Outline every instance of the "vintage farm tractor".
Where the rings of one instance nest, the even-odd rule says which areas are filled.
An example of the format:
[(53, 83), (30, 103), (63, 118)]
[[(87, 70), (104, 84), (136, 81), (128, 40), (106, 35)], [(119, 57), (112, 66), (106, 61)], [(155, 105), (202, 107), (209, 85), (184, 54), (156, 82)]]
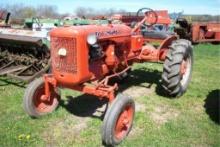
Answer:
[(150, 44), (145, 44), (143, 37), (140, 32), (140, 28), (145, 25), (148, 15), (146, 15), (133, 29), (123, 24), (92, 25), (64, 27), (53, 29), (50, 34), (51, 44), (51, 50), (52, 70), (51, 74), (46, 74), (41, 78), (35, 80), (29, 84), (25, 92), (23, 102), (24, 109), (29, 116), (34, 117), (38, 117), (52, 112), (58, 105), (60, 97), (59, 87), (72, 89), (86, 94), (90, 94), (96, 96), (100, 99), (105, 99), (109, 101), (110, 106), (105, 115), (102, 130), (102, 140), (105, 145), (118, 145), (129, 133), (132, 127), (135, 111), (135, 105), (134, 101), (131, 97), (121, 94), (116, 94), (119, 84), (110, 82), (112, 78), (125, 76), (131, 68), (132, 64), (138, 62), (164, 62), (162, 77), (162, 86), (167, 94), (172, 97), (181, 96), (186, 90), (190, 81), (191, 77), (193, 61), (193, 50), (190, 42), (182, 39), (178, 40), (176, 36), (171, 36), (162, 43), (158, 49)]

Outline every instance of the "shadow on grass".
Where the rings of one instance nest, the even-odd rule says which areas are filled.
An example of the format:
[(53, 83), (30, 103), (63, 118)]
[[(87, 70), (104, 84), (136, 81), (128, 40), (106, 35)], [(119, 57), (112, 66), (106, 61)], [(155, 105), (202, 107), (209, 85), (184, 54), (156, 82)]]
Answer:
[[(160, 84), (160, 82), (159, 81), (161, 77), (161, 73), (160, 71), (146, 68), (143, 67), (143, 68), (133, 70), (129, 75), (128, 78), (124, 79), (123, 81), (119, 83), (119, 92), (122, 92), (130, 87), (135, 86), (144, 87), (149, 89), (151, 88), (153, 84), (156, 84), (158, 89)], [(143, 83), (146, 83), (144, 86)]]
[[(158, 70), (151, 69), (143, 67), (142, 68), (134, 70), (130, 73), (129, 77), (124, 81), (121, 81), (124, 83), (120, 84), (119, 83), (119, 88), (118, 92), (122, 92), (130, 87), (134, 86), (143, 87), (149, 89), (151, 89), (152, 85), (155, 84), (156, 84), (156, 88), (155, 90), (156, 94), (162, 96), (167, 97), (166, 93), (165, 93), (163, 88), (162, 88), (160, 80), (161, 78), (162, 72)], [(144, 83), (146, 84), (143, 84)]]
[[(96, 97), (91, 95), (85, 94), (78, 96), (74, 98), (75, 97), (69, 96), (67, 96), (67, 100), (61, 100), (60, 102), (60, 106), (64, 107), (68, 112), (74, 115), (81, 117), (90, 117), (97, 118), (103, 120), (105, 114), (108, 107), (107, 101), (103, 99), (104, 100), (100, 100)], [(98, 108), (102, 108), (101, 110), (97, 110)], [(98, 114), (94, 114), (98, 112)]]
[[(68, 112), (74, 115), (81, 117), (89, 117), (98, 118), (102, 120), (103, 120), (105, 113), (106, 112), (108, 107), (107, 103), (109, 101), (105, 100), (99, 100), (96, 96), (86, 95), (88, 94), (84, 94), (76, 97), (68, 96), (67, 95), (67, 100), (61, 100), (60, 105), (61, 106), (65, 108)], [(150, 89), (153, 84), (157, 84), (157, 87), (160, 87), (159, 80), (161, 76), (161, 72), (157, 70), (154, 70), (142, 68), (141, 69), (135, 70), (132, 71), (127, 78), (122, 81), (119, 82), (119, 88), (118, 93), (122, 92), (128, 88), (132, 86), (142, 86)], [(102, 107), (105, 105), (107, 106), (99, 112), (101, 115), (99, 116), (93, 114), (98, 111), (97, 110), (97, 109)], [(114, 83), (116, 79), (112, 79), (114, 80), (109, 83)], [(147, 86), (143, 85), (143, 83), (147, 83)]]
[(220, 90), (218, 89), (216, 90), (214, 90), (210, 92), (205, 100), (205, 104), (204, 107), (206, 111), (206, 112), (209, 116), (211, 120), (215, 122), (216, 124), (220, 125)]

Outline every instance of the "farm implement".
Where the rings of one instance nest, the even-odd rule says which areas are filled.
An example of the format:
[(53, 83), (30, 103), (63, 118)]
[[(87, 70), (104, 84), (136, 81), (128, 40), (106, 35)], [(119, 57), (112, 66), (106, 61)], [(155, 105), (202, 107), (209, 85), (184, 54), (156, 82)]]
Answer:
[(69, 26), (87, 25), (92, 24), (107, 24), (108, 22), (108, 20), (90, 19), (77, 18), (69, 19), (63, 19), (65, 20), (59, 19), (52, 19), (48, 18), (46, 19), (32, 18), (29, 18), (25, 19), (25, 27), (31, 29), (32, 29), (34, 24), (34, 26), (38, 26), (42, 28), (44, 26), (46, 27), (47, 26), (51, 28), (52, 27)]
[(49, 46), (49, 42), (47, 36), (48, 36), (47, 32), (39, 31), (24, 30), (8, 28), (0, 28), (0, 76), (6, 75), (9, 77), (28, 82), (32, 81), (35, 78), (41, 76), (41, 75), (49, 70), (50, 62), (50, 54), (48, 46)]
[(30, 83), (27, 88), (24, 95), (23, 104), (25, 112), (32, 117), (39, 117), (48, 114), (55, 110), (59, 103), (60, 95), (59, 87), (67, 88), (91, 95), (97, 96), (100, 100), (104, 99), (108, 100), (110, 107), (108, 108), (104, 118), (101, 134), (103, 143), (106, 145), (115, 146), (124, 140), (129, 133), (132, 127), (135, 114), (135, 104), (133, 99), (129, 96), (121, 94), (115, 94), (119, 86), (117, 82), (109, 82), (114, 78), (124, 78), (129, 72), (133, 63), (140, 62), (163, 62), (162, 86), (167, 96), (174, 97), (178, 97), (184, 94), (187, 89), (191, 78), (193, 62), (193, 52), (191, 42), (183, 39), (179, 40), (174, 35), (170, 36), (163, 41), (158, 48), (148, 43), (144, 43), (144, 38), (141, 29), (146, 24), (152, 25), (151, 22), (147, 22), (150, 11), (145, 11), (143, 19), (132, 28), (126, 25), (121, 24), (94, 25), (62, 27), (53, 29), (50, 33), (51, 74), (46, 74), (42, 77), (35, 80)]
[(187, 20), (183, 18), (178, 18), (176, 22), (180, 26), (175, 28), (175, 32), (182, 38), (190, 40), (194, 43), (201, 43), (205, 42), (216, 43), (220, 43), (220, 23), (218, 22), (194, 22), (190, 24)]
[(5, 76), (27, 82), (31, 81), (37, 77), (39, 77), (44, 73), (48, 71), (50, 66), (49, 38), (48, 33), (53, 26), (42, 31), (40, 27), (33, 29), (35, 28), (21, 28), (23, 27), (16, 28), (11, 24), (9, 24), (9, 19), (10, 13), (5, 12), (2, 18), (6, 21), (1, 25), (0, 30), (0, 76)]

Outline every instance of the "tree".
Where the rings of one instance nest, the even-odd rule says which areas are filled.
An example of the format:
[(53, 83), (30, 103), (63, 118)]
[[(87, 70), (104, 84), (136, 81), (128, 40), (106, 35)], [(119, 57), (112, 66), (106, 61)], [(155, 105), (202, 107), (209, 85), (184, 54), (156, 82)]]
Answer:
[(95, 10), (91, 8), (79, 7), (74, 11), (76, 15), (76, 16), (80, 17), (84, 17), (89, 18), (102, 15), (103, 16), (112, 16), (112, 15), (117, 13), (124, 14), (126, 11), (122, 9), (118, 10), (113, 8), (107, 9)]
[(45, 5), (41, 5), (36, 8), (37, 12), (37, 16), (39, 17), (48, 18), (55, 18), (59, 17), (59, 14), (57, 12), (57, 7), (55, 6)]
[(75, 13), (77, 16), (83, 18), (81, 17), (86, 17), (88, 13), (87, 14), (87, 9), (83, 7), (78, 7), (75, 11)]
[(25, 5), (21, 3), (19, 4), (5, 5), (1, 5), (0, 8), (6, 10), (12, 14), (12, 18), (17, 18), (21, 19), (34, 17), (39, 16), (37, 17), (50, 18), (58, 18), (59, 16), (59, 14), (57, 12), (57, 8), (56, 6), (46, 5), (42, 5), (37, 7), (29, 6), (25, 6)]

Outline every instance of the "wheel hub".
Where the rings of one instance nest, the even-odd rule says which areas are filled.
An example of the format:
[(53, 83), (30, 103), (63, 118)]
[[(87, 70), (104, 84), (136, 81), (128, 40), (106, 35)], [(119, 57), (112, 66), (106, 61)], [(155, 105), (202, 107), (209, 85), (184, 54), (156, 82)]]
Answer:
[(123, 112), (120, 114), (116, 123), (115, 130), (115, 136), (117, 139), (121, 139), (126, 135), (130, 128), (132, 123), (134, 110), (133, 110), (132, 106), (128, 105), (130, 106), (126, 106)]
[(181, 78), (181, 83), (182, 87), (184, 84), (185, 86), (190, 76), (191, 70), (191, 59), (189, 58), (185, 59), (184, 59), (181, 64), (180, 70), (180, 74), (182, 79)]
[(181, 68), (180, 72), (182, 76), (186, 73), (187, 67), (187, 63), (184, 59), (183, 62), (181, 64)]
[(48, 98), (44, 93), (44, 87), (41, 87), (37, 90), (36, 91), (33, 97), (33, 101), (35, 108), (38, 112), (45, 113), (49, 112), (53, 109), (57, 102), (56, 97), (55, 99), (56, 95), (55, 93), (51, 94), (53, 95), (51, 96), (55, 98)]
[(45, 95), (43, 95), (39, 98), (43, 101), (47, 101), (48, 99), (49, 98)]

